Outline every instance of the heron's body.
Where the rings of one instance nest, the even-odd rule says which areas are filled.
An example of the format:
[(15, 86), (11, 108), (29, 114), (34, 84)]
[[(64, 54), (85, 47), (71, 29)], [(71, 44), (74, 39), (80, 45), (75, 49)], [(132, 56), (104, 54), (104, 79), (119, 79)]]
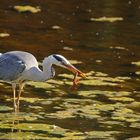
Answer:
[(27, 52), (17, 51), (13, 51), (5, 53), (0, 56), (0, 80), (3, 80), (9, 82), (18, 83), (20, 82), (32, 80), (33, 81), (45, 81), (51, 78), (51, 74), (55, 75), (52, 73), (51, 72), (51, 66), (48, 66), (48, 68), (46, 68), (46, 71), (50, 72), (48, 73), (44, 73), (45, 69), (44, 67), (44, 71), (41, 71), (38, 66), (38, 63), (35, 57), (31, 54)]
[[(14, 107), (16, 112), (17, 108), (19, 109), (19, 100), (21, 93), (22, 90), (26, 81), (41, 81), (43, 82), (48, 80), (49, 79), (54, 77), (55, 73), (55, 72), (52, 66), (54, 64), (62, 67), (68, 69), (73, 72), (78, 72), (82, 77), (82, 72), (81, 72), (72, 65), (70, 63), (67, 59), (60, 55), (51, 55), (47, 57), (44, 58), (42, 66), (43, 66), (43, 70), (40, 70), (38, 63), (36, 59), (31, 53), (20, 51), (13, 51), (2, 54), (0, 54), (0, 80), (7, 81), (5, 82), (10, 82), (12, 85), (13, 89)], [(19, 86), (19, 92), (17, 96), (17, 101), (15, 100), (16, 96), (16, 89), (17, 83)]]

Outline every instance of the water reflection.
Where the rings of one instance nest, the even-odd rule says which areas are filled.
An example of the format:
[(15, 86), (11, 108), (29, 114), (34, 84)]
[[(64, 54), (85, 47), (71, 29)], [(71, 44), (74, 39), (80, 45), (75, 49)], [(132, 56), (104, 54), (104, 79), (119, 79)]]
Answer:
[[(0, 35), (5, 37), (0, 37), (0, 52), (12, 50), (22, 50), (30, 52), (34, 54), (40, 62), (44, 57), (54, 53), (59, 53), (70, 59), (76, 60), (81, 63), (74, 64), (81, 70), (88, 73), (88, 79), (81, 80), (81, 84), (77, 91), (72, 91), (68, 88), (72, 85), (71, 80), (72, 75), (60, 69), (57, 69), (58, 76), (46, 83), (29, 83), (21, 99), (21, 112), (15, 118), (15, 123), (13, 123), (14, 117), (12, 110), (12, 99), (11, 88), (7, 85), (0, 85), (0, 98), (1, 102), (0, 111), (0, 138), (3, 139), (14, 137), (16, 139), (22, 138), (27, 139), (33, 138), (38, 139), (42, 139), (46, 138), (51, 139), (74, 139), (78, 140), (87, 139), (139, 139), (139, 130), (140, 126), (139, 119), (140, 112), (139, 93), (139, 63), (140, 59), (139, 54), (139, 24), (139, 7), (140, 3), (138, 0), (132, 1), (128, 0), (119, 2), (110, 0), (107, 2), (104, 0), (99, 1), (95, 0), (58, 1), (42, 1), (36, 2), (30, 1), (24, 1), (20, 2), (15, 0), (9, 2), (2, 0), (0, 6), (0, 13), (1, 17), (0, 22), (0, 33), (5, 33)], [(30, 12), (20, 13), (12, 9), (16, 5), (25, 5), (38, 6), (42, 10), (34, 14)], [(112, 22), (109, 21), (109, 17), (120, 17), (124, 20)], [(104, 22), (99, 20), (104, 20)]]

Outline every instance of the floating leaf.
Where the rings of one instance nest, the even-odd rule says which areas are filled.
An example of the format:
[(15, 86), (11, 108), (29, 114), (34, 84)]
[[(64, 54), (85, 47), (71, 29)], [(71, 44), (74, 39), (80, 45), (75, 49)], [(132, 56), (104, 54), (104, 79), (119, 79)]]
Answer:
[(61, 29), (61, 27), (57, 25), (55, 25), (51, 27), (53, 28), (51, 29), (59, 30), (57, 29)]
[(101, 63), (103, 61), (101, 60), (96, 60), (97, 63)]
[(96, 93), (95, 95), (93, 90), (88, 90), (86, 91), (78, 91), (78, 95), (84, 96), (87, 97), (96, 97)]
[(135, 102), (137, 101), (133, 102), (127, 105), (128, 108), (134, 109), (138, 109), (139, 111), (140, 107), (140, 102)]
[(96, 72), (95, 75), (100, 77), (104, 77), (108, 76), (108, 74), (100, 72)]
[(131, 62), (131, 64), (133, 64), (137, 66), (140, 66), (140, 61), (136, 61), (138, 62)]
[(26, 12), (37, 13), (41, 11), (42, 10), (38, 7), (35, 7), (27, 5), (25, 6), (14, 6), (14, 9), (18, 11), (19, 12)]
[(129, 50), (125, 48), (126, 47), (116, 46), (112, 46), (109, 48), (113, 49), (122, 50)]
[(47, 90), (49, 88), (54, 88), (55, 86), (46, 82), (35, 82), (31, 81), (33, 82), (28, 82), (28, 85), (33, 86), (37, 88), (42, 88)]
[(38, 119), (36, 116), (26, 116), (23, 118), (27, 121), (34, 121)]
[(117, 131), (89, 131), (91, 132), (87, 132), (89, 140), (90, 139), (106, 139), (104, 138), (109, 139), (110, 139), (111, 136), (112, 138), (112, 135), (121, 133)]
[(140, 75), (140, 71), (138, 71), (134, 73), (138, 74), (136, 75)]
[(34, 109), (36, 109), (39, 110), (43, 108), (40, 106), (29, 106), (29, 108)]
[(6, 37), (10, 36), (10, 34), (8, 33), (0, 33), (0, 37), (3, 37), (1, 38)]
[(20, 100), (27, 101), (25, 102), (33, 103), (41, 101), (45, 100), (44, 99), (36, 98), (32, 98), (26, 97), (28, 98), (20, 97)]
[(58, 76), (65, 78), (72, 79), (73, 79), (74, 75), (73, 77), (73, 74), (59, 74)]
[(100, 121), (100, 124), (102, 124), (106, 127), (107, 126), (112, 126), (113, 128), (113, 125), (119, 126), (117, 125), (122, 126), (124, 126), (124, 123), (120, 121), (108, 121), (104, 120), (106, 121)]
[(94, 79), (96, 78), (89, 80), (81, 80), (81, 82), (80, 83), (86, 86), (96, 86), (94, 85), (99, 86), (106, 86), (104, 85), (109, 86), (116, 86), (119, 84), (105, 81), (102, 80), (102, 78), (98, 78)]
[(130, 102), (134, 101), (134, 99), (129, 97), (114, 97), (112, 98), (108, 98), (111, 100), (119, 101), (124, 102)]
[(139, 140), (140, 138), (140, 136), (136, 137), (127, 138), (126, 140)]
[(73, 60), (69, 60), (71, 64), (75, 64), (73, 65), (77, 64), (81, 64), (82, 62), (83, 61)]
[(100, 17), (98, 18), (90, 18), (90, 21), (105, 22), (111, 22), (122, 21), (124, 19), (121, 17)]
[(56, 118), (62, 119), (69, 118), (74, 118), (74, 115), (73, 115), (76, 110), (72, 109), (68, 109), (63, 111), (58, 111), (55, 113), (53, 113), (47, 114), (47, 117)]
[(112, 119), (115, 120), (123, 121), (130, 122), (135, 122), (140, 121), (139, 115), (135, 114), (133, 110), (125, 108), (121, 108), (121, 109), (116, 110), (116, 112), (113, 112), (113, 114)]
[(14, 109), (8, 106), (0, 106), (0, 111), (10, 111)]
[(133, 123), (129, 126), (131, 127), (140, 129), (140, 123)]
[(73, 48), (66, 46), (64, 46), (63, 49), (69, 51), (73, 51)]

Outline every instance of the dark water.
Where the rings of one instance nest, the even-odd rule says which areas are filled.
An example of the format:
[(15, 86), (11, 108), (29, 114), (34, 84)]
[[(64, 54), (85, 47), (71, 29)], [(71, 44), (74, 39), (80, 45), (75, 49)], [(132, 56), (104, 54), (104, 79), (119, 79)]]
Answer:
[[(70, 89), (72, 78), (70, 74), (65, 70), (56, 67), (58, 75), (47, 83), (31, 83), (26, 86), (25, 91), (21, 100), (21, 113), (15, 116), (12, 112), (12, 97), (11, 88), (8, 84), (0, 85), (0, 139), (48, 139), (81, 140), (86, 139), (90, 140), (95, 139), (108, 139), (112, 140), (117, 139), (124, 139), (133, 140), (133, 138), (140, 139), (140, 91), (140, 80), (139, 76), (140, 60), (140, 4), (140, 0), (117, 0), (119, 1), (111, 0), (73, 0), (69, 1), (59, 0), (45, 0), (41, 1), (33, 0), (28, 1), (24, 0), (20, 1), (16, 0), (1, 0), (0, 9), (0, 33), (7, 33), (11, 35), (7, 37), (0, 37), (0, 52), (4, 52), (14, 50), (21, 50), (30, 52), (35, 55), (40, 63), (44, 57), (54, 53), (58, 53), (63, 55), (70, 60), (82, 61), (74, 65), (88, 74), (88, 78), (82, 80), (79, 88), (75, 92)], [(41, 11), (37, 13), (26, 12), (21, 13), (12, 8), (16, 5), (24, 5), (39, 6)], [(105, 21), (90, 21), (91, 18), (105, 17), (120, 17), (124, 20), (115, 22)], [(53, 29), (53, 26), (59, 26), (59, 29)]]

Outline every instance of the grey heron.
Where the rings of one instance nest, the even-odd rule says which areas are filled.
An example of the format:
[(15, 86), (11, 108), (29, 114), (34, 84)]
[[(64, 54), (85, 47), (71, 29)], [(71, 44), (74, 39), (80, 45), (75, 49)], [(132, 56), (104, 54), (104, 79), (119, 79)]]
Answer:
[[(66, 58), (61, 55), (57, 54), (53, 54), (49, 56), (44, 58), (42, 65), (43, 66), (43, 70), (40, 69), (36, 58), (30, 53), (22, 51), (12, 51), (1, 54), (0, 55), (0, 80), (2, 80), (6, 82), (11, 83), (13, 91), (13, 100), (15, 113), (18, 109), (19, 111), (19, 100), (24, 86), (27, 81), (40, 81), (44, 82), (54, 77), (55, 73), (55, 71), (53, 67), (53, 65), (56, 65), (69, 70), (73, 72), (74, 73), (78, 73), (79, 76), (84, 77), (85, 77), (85, 74), (80, 71), (69, 62)], [(16, 88), (18, 84), (19, 88), (17, 95), (16, 94)]]

